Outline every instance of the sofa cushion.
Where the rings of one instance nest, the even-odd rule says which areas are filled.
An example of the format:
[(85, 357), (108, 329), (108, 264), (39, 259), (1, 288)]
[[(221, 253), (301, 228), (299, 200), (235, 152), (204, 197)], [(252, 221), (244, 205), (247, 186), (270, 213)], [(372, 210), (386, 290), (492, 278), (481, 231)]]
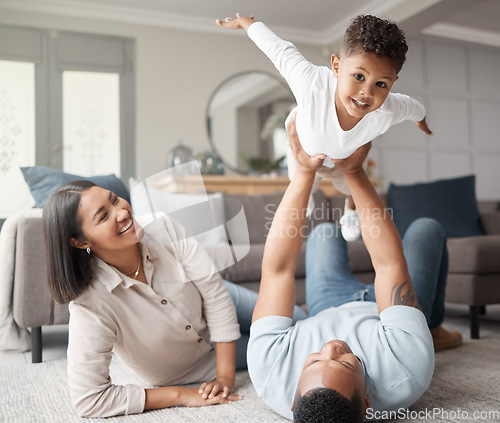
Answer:
[(138, 217), (154, 213), (165, 213), (183, 226), (189, 234), (195, 237), (201, 245), (206, 246), (216, 245), (220, 243), (227, 243), (226, 232), (224, 228), (225, 221), (224, 206), (224, 200), (221, 193), (205, 194), (194, 194), (165, 192), (139, 182), (131, 191), (131, 204), (134, 215)]
[(250, 243), (255, 244), (264, 243), (266, 234), (265, 219), (266, 207), (263, 196), (251, 196), (236, 194), (228, 194), (224, 193), (224, 198), (230, 200), (225, 203), (225, 215), (228, 220), (236, 213), (232, 208), (234, 208), (241, 204), (244, 211), (247, 223)]
[(15, 267), (13, 277), (12, 313), (17, 324), (21, 327), (25, 328), (56, 324), (67, 324), (69, 319), (68, 305), (56, 305), (51, 298), (44, 270), (45, 266), (44, 242), (41, 222), (42, 214), (40, 209), (29, 209), (19, 213), (17, 227), (15, 253)]
[[(248, 227), (250, 243), (252, 244), (265, 243), (266, 237), (272, 223), (274, 216), (284, 194), (280, 192), (278, 193), (258, 195), (254, 196), (235, 194), (230, 194), (224, 193), (224, 198), (234, 200), (242, 205), (245, 212)], [(313, 194), (315, 202), (315, 209), (309, 218), (307, 218), (305, 224), (305, 236), (307, 236), (315, 225), (321, 222), (329, 220), (328, 205), (326, 197), (322, 191), (318, 191)], [(225, 215), (228, 220), (234, 215), (234, 211), (227, 208), (235, 202), (229, 201), (225, 203)]]
[(330, 216), (329, 220), (332, 222), (337, 224), (344, 213), (345, 203), (345, 196), (339, 196), (337, 195), (335, 196), (328, 197), (329, 212)]
[[(261, 269), (264, 250), (264, 243), (250, 245), (250, 250), (245, 257), (233, 265), (221, 271), (220, 273), (223, 278), (229, 281), (236, 283), (250, 281), (260, 281), (261, 277)], [(305, 243), (300, 250), (295, 274), (297, 278), (304, 278), (305, 274)], [(214, 262), (218, 263), (218, 258), (213, 256), (213, 250), (208, 253), (214, 258)]]
[(264, 248), (264, 244), (252, 244), (248, 253), (245, 257), (231, 266), (221, 271), (220, 273), (223, 278), (234, 283), (245, 281), (260, 281), (261, 275), (261, 268)]
[(388, 200), (394, 214), (394, 221), (401, 235), (403, 235), (410, 224), (416, 219), (422, 217), (434, 218), (442, 224), (448, 237), (459, 237), (479, 235), (484, 234), (480, 221), (480, 217), (475, 192), (475, 175), (437, 181), (429, 183), (422, 183), (411, 185), (400, 185), (390, 184), (388, 192)]
[(500, 235), (486, 235), (480, 236), (461, 238), (456, 238), (448, 239), (447, 243), (449, 254), (449, 273), (474, 273), (479, 274), (500, 273), (500, 239)]
[(498, 304), (500, 301), (500, 290), (498, 290), (498, 274), (485, 274), (477, 275), (471, 274), (453, 273), (448, 275), (448, 279), (445, 296), (446, 302), (457, 303), (475, 306), (481, 306), (491, 304)]
[(304, 235), (307, 237), (310, 233), (313, 228), (317, 225), (324, 222), (331, 222), (332, 220), (328, 198), (324, 194), (322, 191), (318, 190), (313, 194), (314, 202), (314, 208), (311, 214), (306, 218)]
[(34, 166), (32, 167), (22, 167), (20, 168), (38, 208), (42, 208), (47, 198), (63, 184), (79, 180), (88, 180), (105, 189), (112, 191), (118, 196), (130, 202), (130, 198), (129, 191), (120, 179), (113, 174), (85, 177), (67, 173), (59, 170), (43, 166)]
[(347, 243), (349, 262), (350, 268), (353, 273), (358, 273), (373, 272), (373, 267), (371, 259), (367, 249), (362, 239), (357, 240), (352, 242)]
[[(207, 248), (208, 253), (212, 257), (218, 268), (225, 268), (220, 273), (223, 278), (232, 282), (259, 281), (261, 277), (261, 268), (264, 250), (264, 243), (259, 244), (252, 244), (248, 253), (244, 258), (232, 266), (228, 267), (221, 263), (224, 257), (217, 257), (217, 249), (211, 248)], [(351, 270), (355, 273), (364, 273), (373, 275), (373, 268), (371, 260), (367, 250), (362, 240), (358, 240), (347, 244)], [(304, 243), (299, 254), (295, 275), (297, 279), (306, 277), (305, 264), (306, 243)]]
[(500, 212), (494, 211), (496, 212), (481, 213), (481, 223), (484, 230), (486, 234), (500, 234)]
[(500, 204), (498, 201), (488, 200), (478, 200), (478, 206), (480, 214), (493, 212), (498, 211), (500, 210)]

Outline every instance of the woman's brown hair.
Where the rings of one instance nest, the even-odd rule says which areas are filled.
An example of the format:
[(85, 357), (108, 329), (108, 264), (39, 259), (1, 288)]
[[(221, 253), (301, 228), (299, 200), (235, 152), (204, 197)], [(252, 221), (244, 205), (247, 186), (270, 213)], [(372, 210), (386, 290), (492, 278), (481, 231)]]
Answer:
[(81, 222), (78, 216), (78, 211), (82, 192), (96, 185), (89, 181), (75, 181), (63, 185), (48, 197), (43, 209), (43, 231), (45, 243), (45, 251), (47, 275), (50, 293), (56, 303), (65, 304), (75, 299), (90, 285), (92, 278), (92, 255), (87, 254), (86, 250), (77, 248), (71, 245), (71, 237), (82, 241)]

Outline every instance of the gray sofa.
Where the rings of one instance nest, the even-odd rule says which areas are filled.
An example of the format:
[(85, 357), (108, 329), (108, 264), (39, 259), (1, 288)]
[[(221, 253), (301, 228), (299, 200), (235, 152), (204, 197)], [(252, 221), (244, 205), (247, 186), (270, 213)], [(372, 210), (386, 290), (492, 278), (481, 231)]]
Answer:
[[(449, 253), (449, 270), (445, 301), (469, 306), (471, 338), (479, 338), (479, 314), (485, 310), (486, 305), (500, 303), (500, 203), (492, 201), (479, 201), (478, 204), (485, 235), (468, 237), (448, 238), (447, 245)], [(260, 265), (262, 261), (265, 238), (271, 220), (282, 195), (281, 193), (254, 197), (230, 195), (225, 195), (243, 202), (251, 235), (251, 248), (249, 254), (240, 262), (221, 272), (223, 277), (254, 290), (258, 290), (260, 277)], [(320, 192), (315, 193), (316, 208), (311, 219), (306, 221), (307, 233), (316, 225), (323, 221), (338, 222), (343, 213), (344, 197), (326, 197)], [(366, 283), (373, 283), (374, 273), (370, 258), (362, 241), (359, 240), (348, 244), (348, 249), (351, 269), (358, 279)], [(305, 303), (305, 244), (300, 254), (296, 272), (297, 287), (296, 300), (298, 304)]]
[[(266, 236), (277, 208), (282, 197), (281, 193), (265, 194), (257, 196), (250, 196), (230, 194), (225, 194), (225, 198), (230, 198), (238, 201), (243, 205), (249, 229), (250, 241), (250, 251), (246, 257), (234, 265), (220, 272), (223, 278), (241, 285), (258, 292), (261, 273), (261, 266)], [(314, 193), (315, 209), (311, 216), (306, 219), (305, 230), (306, 237), (314, 227), (323, 222), (338, 222), (343, 213), (344, 207), (344, 197), (327, 197), (319, 191)], [(348, 243), (351, 267), (359, 279), (366, 283), (373, 283), (374, 276), (370, 258), (363, 242)], [(305, 259), (306, 241), (301, 249), (296, 270), (296, 304), (305, 304)]]
[[(454, 238), (448, 240), (450, 262), (446, 301), (470, 306), (471, 328), (471, 338), (479, 338), (479, 313), (481, 308), (489, 304), (500, 303), (500, 214), (497, 203), (489, 202), (480, 202), (481, 218), (486, 235), (466, 238)], [(50, 297), (46, 283), (41, 222), (41, 213), (31, 211), (21, 213), (15, 217), (17, 221), (14, 239), (13, 254), (13, 272), (12, 313), (15, 323), (22, 328), (31, 328), (32, 360), (38, 363), (42, 358), (41, 326), (68, 323), (68, 307), (55, 304)], [(265, 239), (271, 222), (282, 195), (282, 193), (252, 196), (225, 194), (225, 198), (231, 198), (241, 202), (247, 218), (250, 238), (250, 250), (247, 256), (237, 263), (221, 272), (224, 278), (254, 290), (258, 290)], [(311, 219), (306, 221), (306, 234), (316, 225), (324, 221), (336, 222), (342, 216), (344, 200), (341, 196), (326, 198), (322, 192), (315, 193), (316, 208)], [(373, 283), (374, 276), (370, 258), (361, 240), (348, 244), (351, 268), (356, 276), (365, 283)], [(305, 302), (305, 244), (300, 254), (296, 271), (297, 285), (296, 299), (299, 304)]]

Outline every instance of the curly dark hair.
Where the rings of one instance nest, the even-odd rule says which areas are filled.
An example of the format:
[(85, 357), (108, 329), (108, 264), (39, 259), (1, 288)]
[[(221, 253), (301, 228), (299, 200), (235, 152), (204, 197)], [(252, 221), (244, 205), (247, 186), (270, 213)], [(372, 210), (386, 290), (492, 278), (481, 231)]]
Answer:
[(395, 64), (396, 74), (400, 71), (406, 59), (406, 53), (408, 50), (404, 32), (393, 22), (370, 15), (360, 15), (352, 20), (345, 32), (342, 49), (342, 54), (349, 56), (355, 53), (362, 51), (376, 54), (378, 56), (390, 58)]
[(303, 423), (359, 423), (363, 422), (365, 414), (365, 409), (364, 404), (358, 391), (355, 391), (350, 400), (339, 393), (335, 390), (323, 387), (310, 390), (302, 396), (297, 395), (294, 401), (293, 412), (294, 422)]

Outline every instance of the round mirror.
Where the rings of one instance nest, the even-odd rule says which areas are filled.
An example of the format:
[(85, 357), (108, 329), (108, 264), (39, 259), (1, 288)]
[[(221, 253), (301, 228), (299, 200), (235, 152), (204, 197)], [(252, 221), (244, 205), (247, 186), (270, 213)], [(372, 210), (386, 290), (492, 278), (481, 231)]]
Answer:
[(286, 117), (291, 109), (296, 105), (294, 98), (288, 86), (276, 76), (262, 71), (247, 71), (232, 76), (219, 85), (211, 97), (207, 108), (206, 119), (209, 142), (215, 152), (224, 163), (227, 168), (234, 172), (244, 174), (277, 172), (283, 163), (288, 147), (288, 140), (284, 124)]

